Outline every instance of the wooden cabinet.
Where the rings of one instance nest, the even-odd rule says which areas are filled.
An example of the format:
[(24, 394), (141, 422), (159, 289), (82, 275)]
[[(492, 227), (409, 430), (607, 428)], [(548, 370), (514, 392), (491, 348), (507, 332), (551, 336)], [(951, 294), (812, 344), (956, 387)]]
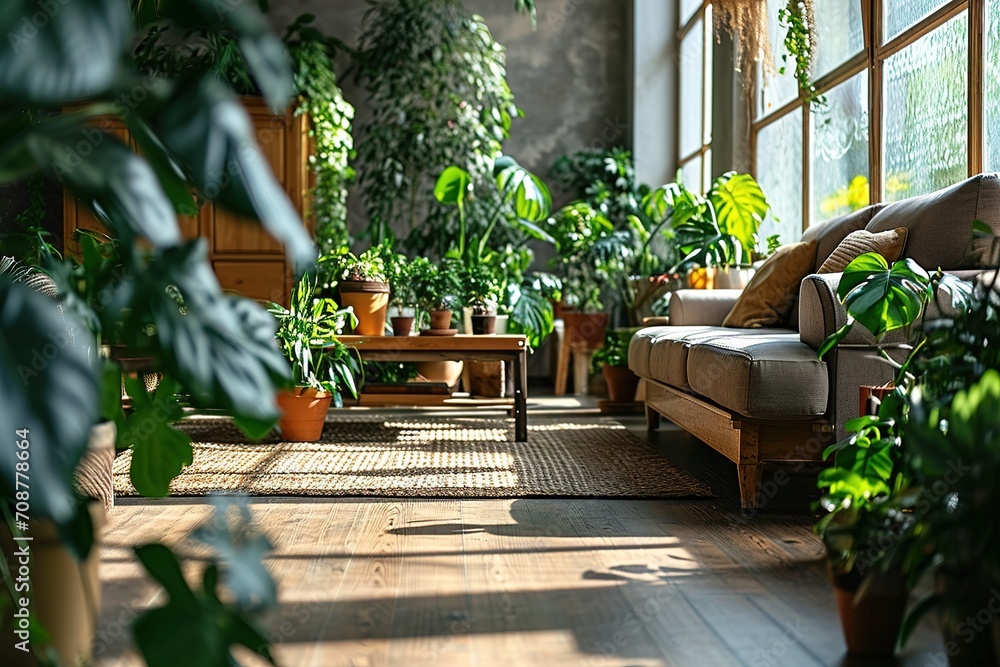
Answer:
[[(282, 249), (257, 222), (242, 217), (209, 202), (203, 205), (196, 217), (178, 216), (184, 238), (205, 237), (209, 247), (209, 259), (223, 288), (254, 299), (279, 302), (286, 305), (293, 278)], [(296, 117), (291, 109), (284, 114), (274, 115), (259, 98), (244, 98), (243, 101), (255, 128), (258, 143), (275, 176), (302, 217), (306, 212), (306, 196), (311, 184), (311, 172), (308, 166), (309, 145), (307, 116)], [(64, 251), (77, 257), (80, 249), (74, 234), (75, 229), (106, 230), (88, 209), (67, 191), (64, 196)], [(94, 121), (99, 128), (116, 136), (135, 148), (127, 127), (118, 118)]]

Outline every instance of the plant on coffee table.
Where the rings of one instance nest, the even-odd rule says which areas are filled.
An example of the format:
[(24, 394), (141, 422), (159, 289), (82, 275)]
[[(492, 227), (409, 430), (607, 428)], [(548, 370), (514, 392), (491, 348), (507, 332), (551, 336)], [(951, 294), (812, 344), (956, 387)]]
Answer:
[(461, 266), (456, 260), (444, 260), (440, 262), (434, 262), (424, 257), (413, 258), (410, 266), (411, 278), (419, 305), (430, 317), (429, 328), (438, 331), (444, 331), (450, 328), (452, 312), (460, 304), (457, 295), (461, 293), (460, 272)]
[(324, 276), (324, 286), (327, 291), (335, 284), (342, 304), (353, 309), (357, 319), (355, 330), (359, 335), (379, 336), (384, 335), (390, 289), (385, 258), (392, 255), (387, 245), (371, 247), (359, 255), (355, 255), (349, 248), (343, 247), (320, 258), (318, 265)]

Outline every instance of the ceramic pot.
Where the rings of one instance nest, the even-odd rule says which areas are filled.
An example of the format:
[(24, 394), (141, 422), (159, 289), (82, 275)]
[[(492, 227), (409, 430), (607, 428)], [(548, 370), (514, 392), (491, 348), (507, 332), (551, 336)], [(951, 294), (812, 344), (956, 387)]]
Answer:
[[(94, 528), (94, 544), (87, 558), (81, 562), (62, 544), (57, 526), (49, 520), (30, 520), (26, 536), (31, 537), (29, 569), (31, 586), (31, 601), (39, 623), (48, 631), (51, 641), (46, 645), (34, 647), (44, 650), (47, 645), (56, 650), (60, 665), (74, 667), (92, 664), (94, 635), (100, 606), (101, 589), (99, 575), (101, 533), (107, 522), (106, 508), (114, 504), (110, 483), (116, 432), (113, 422), (92, 427), (88, 448), (75, 473), (75, 484), (80, 494), (94, 500), (87, 505)], [(23, 630), (21, 619), (15, 616), (17, 609), (8, 609), (0, 619), (0, 635), (6, 639), (0, 647), (0, 665), (35, 665), (35, 660), (16, 648), (14, 644), (25, 640), (27, 635), (14, 634)], [(13, 573), (18, 573), (23, 564), (16, 552), (22, 543), (14, 541), (6, 522), (0, 522), (0, 552), (6, 555), (7, 563)]]
[(358, 323), (354, 330), (356, 334), (368, 336), (382, 336), (385, 332), (386, 317), (388, 308), (390, 288), (389, 284), (369, 281), (342, 281), (338, 285), (341, 300), (340, 305), (344, 307), (350, 306), (358, 319)]
[(395, 336), (410, 336), (412, 332), (414, 317), (412, 316), (394, 316), (390, 318), (394, 337)]
[(587, 313), (564, 310), (563, 316), (568, 340), (571, 345), (583, 343), (589, 349), (598, 349), (603, 343), (608, 323), (608, 315), (604, 313)]
[(714, 289), (744, 289), (752, 277), (755, 270), (752, 268), (746, 268), (728, 266), (716, 268), (714, 272)]
[(450, 328), (452, 317), (452, 311), (445, 309), (441, 310), (432, 310), (429, 312), (430, 318), (430, 328), (436, 330), (446, 330)]
[(865, 595), (859, 599), (856, 594), (863, 578), (856, 571), (840, 576), (829, 569), (828, 573), (833, 584), (843, 633), (849, 652), (854, 655), (873, 657), (888, 657), (893, 655), (899, 631), (903, 618), (908, 597), (901, 572), (897, 571), (883, 574), (869, 586)]
[(495, 333), (498, 335), (506, 335), (508, 330), (509, 315), (497, 315), (496, 318)]
[(602, 370), (608, 389), (609, 399), (613, 402), (631, 402), (635, 400), (636, 391), (638, 386), (639, 377), (627, 367), (622, 367), (605, 365)]
[(862, 416), (869, 414), (877, 414), (877, 406), (875, 406), (876, 412), (870, 413), (868, 408), (869, 400), (873, 398), (879, 403), (890, 393), (894, 390), (894, 386), (877, 386), (863, 385), (859, 387), (859, 415)]
[(326, 416), (333, 397), (331, 393), (318, 391), (311, 388), (298, 387), (292, 390), (280, 392), (277, 397), (277, 402), (283, 413), (279, 426), (283, 440), (295, 442), (314, 442), (319, 440), (322, 434)]
[(439, 361), (419, 362), (414, 362), (414, 367), (421, 376), (428, 382), (442, 382), (446, 384), (450, 387), (455, 387), (462, 374), (464, 365), (462, 361), (444, 360)]
[(475, 335), (492, 335), (496, 333), (496, 315), (471, 315), (471, 332)]

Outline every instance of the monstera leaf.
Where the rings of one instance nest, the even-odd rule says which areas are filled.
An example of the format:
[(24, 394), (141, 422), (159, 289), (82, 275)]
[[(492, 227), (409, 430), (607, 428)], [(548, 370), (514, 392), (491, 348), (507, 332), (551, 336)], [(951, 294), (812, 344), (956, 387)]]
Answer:
[(205, 76), (195, 84), (181, 89), (152, 122), (152, 128), (185, 169), (200, 191), (209, 198), (242, 215), (259, 219), (262, 225), (285, 246), (286, 252), (297, 268), (308, 268), (316, 259), (315, 247), (287, 195), (274, 178), (269, 165), (258, 147), (252, 125), (246, 111), (229, 89), (211, 76)]
[(499, 189), (512, 203), (517, 216), (523, 221), (530, 223), (538, 223), (548, 218), (552, 208), (551, 192), (542, 180), (521, 166), (509, 156), (503, 156), (495, 161), (494, 172)]
[(65, 0), (41, 3), (36, 0), (4, 0), (0, 9), (0, 31), (4, 36), (0, 51), (0, 97), (8, 109), (58, 105), (67, 100), (87, 97), (107, 92), (119, 81), (122, 56), (128, 49), (132, 25), (126, 6), (121, 0)]
[(434, 192), (435, 197), (440, 203), (462, 206), (469, 191), (471, 180), (470, 174), (465, 170), (456, 166), (448, 166), (435, 183)]
[(68, 313), (61, 314), (55, 302), (0, 274), (0, 372), (0, 427), (9, 443), (0, 449), (0, 484), (4, 498), (13, 499), (17, 491), (30, 490), (30, 509), (32, 516), (49, 517), (59, 522), (68, 522), (75, 513), (73, 471), (86, 449), (91, 427), (99, 421), (99, 388), (96, 371), (90, 366), (86, 348), (72, 344), (74, 333), (82, 338), (83, 326)]
[(720, 232), (735, 237), (741, 245), (743, 257), (750, 258), (754, 249), (756, 233), (770, 207), (760, 187), (751, 175), (730, 172), (716, 179), (709, 194), (709, 199), (714, 207)]

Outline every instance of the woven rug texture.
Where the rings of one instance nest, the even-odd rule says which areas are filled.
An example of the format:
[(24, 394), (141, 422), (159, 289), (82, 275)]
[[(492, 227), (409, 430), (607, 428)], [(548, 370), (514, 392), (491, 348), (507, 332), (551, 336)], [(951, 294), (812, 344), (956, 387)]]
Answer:
[[(682, 498), (712, 496), (708, 486), (696, 480), (615, 421), (580, 424), (555, 420), (530, 423), (528, 443), (509, 442), (513, 421), (499, 418), (376, 418), (367, 415), (363, 418), (327, 420), (320, 443), (282, 442), (276, 433), (259, 443), (249, 443), (230, 419), (217, 417), (189, 418), (178, 425), (193, 438), (194, 460), (171, 485), (171, 496), (199, 496), (214, 492), (242, 492), (250, 495), (505, 498), (538, 497)], [(130, 451), (117, 456), (114, 466), (115, 495), (137, 495), (129, 479)]]

